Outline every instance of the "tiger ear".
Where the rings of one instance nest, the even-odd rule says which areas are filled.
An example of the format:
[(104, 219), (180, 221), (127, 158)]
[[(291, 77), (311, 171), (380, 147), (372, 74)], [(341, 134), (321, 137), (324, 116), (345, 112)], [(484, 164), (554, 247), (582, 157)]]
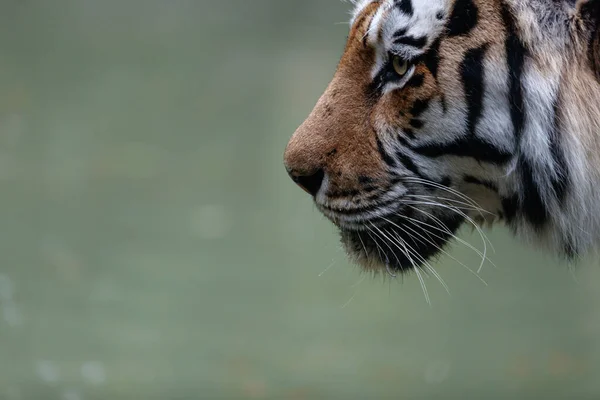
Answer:
[(577, 0), (575, 4), (577, 18), (582, 22), (586, 32), (586, 39), (588, 48), (587, 53), (589, 63), (598, 80), (600, 80), (600, 0)]

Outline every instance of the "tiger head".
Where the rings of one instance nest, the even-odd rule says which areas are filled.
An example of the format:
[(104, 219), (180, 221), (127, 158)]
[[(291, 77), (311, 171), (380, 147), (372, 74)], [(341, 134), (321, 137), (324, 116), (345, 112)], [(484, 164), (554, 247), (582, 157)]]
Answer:
[(319, 210), (340, 229), (344, 247), (353, 258), (367, 269), (397, 271), (416, 269), (441, 252), (464, 223), (504, 221), (515, 233), (544, 244), (567, 256), (578, 256), (600, 238), (600, 195), (600, 87), (597, 77), (599, 1), (509, 0), (364, 0), (356, 2), (346, 46), (334, 77), (310, 115), (291, 138), (284, 155), (286, 169), (294, 181), (313, 197)]

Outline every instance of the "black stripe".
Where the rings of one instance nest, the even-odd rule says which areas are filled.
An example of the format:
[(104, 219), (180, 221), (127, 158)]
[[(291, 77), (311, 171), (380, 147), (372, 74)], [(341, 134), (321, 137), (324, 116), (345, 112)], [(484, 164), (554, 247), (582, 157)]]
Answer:
[(478, 9), (472, 0), (456, 0), (452, 13), (447, 26), (449, 36), (467, 35), (472, 29), (474, 29), (478, 22)]
[[(502, 2), (502, 15), (506, 30), (505, 48), (509, 73), (509, 102), (512, 122), (517, 146), (520, 145), (524, 131), (526, 110), (522, 82), (525, 59), (529, 53), (519, 38), (519, 32), (513, 15), (506, 4)], [(537, 229), (542, 229), (549, 219), (550, 215), (541, 194), (541, 189), (534, 175), (534, 168), (524, 154), (521, 154), (518, 163), (521, 174), (523, 189), (521, 201), (521, 210), (527, 220)], [(561, 185), (557, 183), (558, 191), (562, 191)]]
[(482, 180), (473, 176), (469, 175), (465, 175), (463, 179), (465, 181), (464, 182), (477, 185), (483, 186), (490, 190), (495, 191), (493, 192), (498, 192), (498, 188), (496, 184), (490, 181), (486, 180)]
[[(407, 136), (412, 139), (416, 139), (414, 138), (416, 137), (413, 130), (408, 128), (404, 128), (403, 131), (405, 134)], [(403, 138), (402, 139), (403, 141)]]
[(522, 211), (531, 224), (537, 229), (542, 229), (547, 222), (549, 217), (549, 212), (544, 202), (540, 193), (540, 189), (534, 177), (534, 172), (530, 162), (523, 157), (519, 158), (519, 164), (521, 172), (521, 177), (523, 186)]
[[(519, 33), (514, 17), (506, 4), (502, 2), (502, 16), (506, 31), (505, 49), (509, 71), (509, 103), (516, 145), (520, 146), (524, 128), (526, 111), (522, 82), (525, 59), (528, 53), (519, 37)], [(540, 229), (545, 225), (549, 217), (549, 213), (540, 193), (540, 189), (536, 181), (533, 168), (529, 161), (521, 153), (518, 165), (520, 169), (523, 188), (523, 194), (520, 204), (521, 210), (525, 217), (535, 228)]]
[(429, 144), (413, 147), (414, 151), (422, 155), (433, 158), (450, 155), (462, 157), (469, 157), (481, 162), (485, 162), (494, 164), (503, 165), (512, 158), (512, 154), (504, 150), (500, 149), (481, 139), (474, 137), (466, 137), (447, 144)]
[(419, 74), (415, 75), (407, 82), (405, 86), (408, 87), (419, 87), (423, 85), (424, 81), (424, 75), (422, 74)]
[(419, 168), (410, 157), (405, 154), (401, 152), (397, 152), (396, 155), (398, 159), (406, 169), (410, 171), (417, 176), (421, 178), (426, 179), (422, 174)]
[(415, 128), (416, 129), (420, 129), (424, 126), (424, 122), (422, 120), (416, 119), (412, 119), (410, 122), (411, 127)]
[(411, 108), (410, 113), (414, 118), (418, 117), (424, 112), (428, 109), (429, 105), (430, 99), (426, 99), (422, 100), (419, 99), (414, 102)]
[(401, 1), (397, 1), (395, 5), (400, 11), (409, 16), (412, 16), (414, 12), (411, 0), (399, 0)]
[(482, 115), (483, 109), (484, 78), (485, 72), (483, 63), (487, 45), (468, 50), (461, 65), (461, 75), (465, 93), (468, 110), (467, 128), (469, 133), (474, 136), (476, 133), (476, 127)]
[(517, 196), (513, 196), (511, 197), (502, 199), (502, 204), (504, 216), (509, 223), (513, 221), (516, 218), (519, 206), (519, 201)]
[(449, 187), (450, 187), (452, 183), (452, 179), (450, 177), (446, 176), (439, 182), (440, 184), (441, 185), (448, 188)]
[(383, 145), (383, 144), (379, 138), (377, 138), (377, 145), (379, 153), (382, 159), (387, 165), (391, 167), (395, 167), (396, 166), (396, 162), (386, 151)]
[(362, 175), (358, 177), (358, 180), (360, 184), (371, 184), (375, 182), (375, 180), (371, 177)]
[(554, 163), (554, 168), (555, 176), (553, 176), (551, 184), (553, 188), (555, 196), (563, 207), (570, 182), (570, 178), (566, 160), (561, 145), (559, 134), (560, 130), (559, 111), (559, 103), (557, 99), (554, 104), (554, 118), (553, 127), (550, 133), (550, 151), (552, 155)]
[(443, 93), (440, 96), (440, 101), (442, 108), (443, 113), (446, 114), (447, 110), (447, 102), (445, 97)]
[(394, 39), (394, 44), (399, 45), (406, 45), (417, 48), (421, 49), (422, 48), (427, 44), (427, 37), (424, 36), (416, 38), (412, 36), (402, 36)]
[(515, 135), (518, 143), (523, 131), (525, 116), (525, 109), (522, 84), (522, 80), (525, 58), (527, 54), (527, 50), (519, 38), (519, 33), (514, 19), (506, 4), (502, 3), (502, 14), (504, 23), (506, 27), (506, 35), (505, 48), (509, 73), (509, 101), (511, 117)]
[(399, 30), (394, 33), (393, 37), (395, 38), (403, 36), (405, 36), (408, 31), (408, 29), (406, 28), (400, 28)]
[(431, 46), (427, 52), (423, 57), (425, 65), (436, 80), (437, 80), (437, 74), (440, 60), (439, 51), (441, 40), (437, 39)]
[[(426, 176), (422, 173), (420, 169), (409, 156), (400, 151), (396, 151), (396, 156), (401, 164), (408, 170), (414, 174), (418, 177), (423, 179), (435, 182), (436, 181)], [(410, 148), (410, 145), (404, 138), (400, 137), (398, 139), (401, 145), (407, 148)]]

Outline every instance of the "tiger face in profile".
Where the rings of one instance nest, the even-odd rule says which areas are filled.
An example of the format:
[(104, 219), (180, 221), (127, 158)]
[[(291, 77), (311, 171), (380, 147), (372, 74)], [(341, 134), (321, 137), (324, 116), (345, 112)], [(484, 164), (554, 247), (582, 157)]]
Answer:
[(572, 258), (582, 255), (600, 241), (600, 0), (357, 0), (345, 49), (332, 81), (308, 117), (291, 138), (284, 155), (286, 169), (294, 181), (313, 196), (319, 210), (339, 228), (345, 249), (356, 261), (368, 269), (398, 272), (417, 270), (442, 251), (463, 223), (503, 221), (514, 233), (533, 243), (547, 246), (556, 253)]

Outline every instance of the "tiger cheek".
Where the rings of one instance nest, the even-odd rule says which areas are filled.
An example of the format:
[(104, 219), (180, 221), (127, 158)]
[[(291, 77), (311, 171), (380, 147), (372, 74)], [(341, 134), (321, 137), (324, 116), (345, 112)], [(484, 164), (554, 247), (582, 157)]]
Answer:
[(401, 91), (394, 91), (383, 96), (376, 106), (373, 115), (372, 122), (374, 127), (379, 131), (391, 127), (396, 128), (402, 126), (406, 121), (406, 110), (408, 109), (410, 101), (407, 95)]

